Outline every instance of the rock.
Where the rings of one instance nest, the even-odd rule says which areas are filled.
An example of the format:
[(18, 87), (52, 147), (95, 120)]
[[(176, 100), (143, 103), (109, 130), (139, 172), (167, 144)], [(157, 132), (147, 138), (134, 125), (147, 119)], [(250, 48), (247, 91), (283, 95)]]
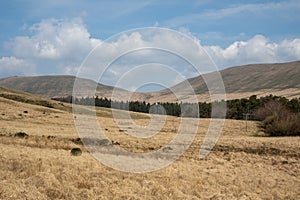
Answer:
[(24, 132), (17, 132), (17, 134), (16, 132), (14, 136), (17, 137), (22, 138), (29, 137), (27, 136), (29, 135)]

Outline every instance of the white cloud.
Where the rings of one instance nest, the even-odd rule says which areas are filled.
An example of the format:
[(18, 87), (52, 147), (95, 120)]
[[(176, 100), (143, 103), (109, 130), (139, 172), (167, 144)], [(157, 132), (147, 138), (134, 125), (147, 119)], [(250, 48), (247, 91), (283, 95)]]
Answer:
[[(36, 74), (42, 73), (55, 74), (76, 74), (81, 63), (91, 50), (99, 44), (101, 40), (94, 38), (92, 38), (89, 32), (80, 18), (75, 18), (73, 19), (47, 19), (26, 28), (32, 34), (29, 36), (19, 36), (10, 42), (7, 42), (6, 45), (12, 53), (12, 55), (15, 59), (30, 63), (34, 63), (36, 66)], [(23, 74), (24, 70), (16, 66), (13, 58), (5, 61), (11, 63), (10, 71), (19, 74)]]
[[(218, 67), (225, 67), (255, 63), (282, 62), (291, 61), (300, 59), (300, 38), (296, 38), (291, 40), (285, 40), (278, 42), (273, 42), (263, 35), (257, 35), (247, 40), (241, 41), (236, 41), (224, 48), (219, 46), (201, 46), (201, 41), (186, 29), (182, 28), (177, 32), (161, 28), (152, 28), (138, 29), (123, 33), (118, 36), (105, 41), (96, 38), (92, 38), (91, 35), (81, 19), (62, 20), (52, 19), (44, 20), (28, 28), (32, 34), (31, 36), (20, 36), (15, 38), (10, 44), (13, 56), (0, 58), (0, 74), (2, 77), (7, 75), (28, 75), (44, 73), (53, 74), (76, 74), (82, 61), (90, 52), (95, 47), (101, 43), (100, 47), (94, 50), (94, 55), (85, 64), (92, 67), (88, 69), (85, 73), (80, 73), (85, 77), (98, 80), (101, 73), (107, 65), (111, 64), (101, 79), (106, 84), (114, 85), (120, 77), (133, 68), (145, 64), (154, 63), (166, 65), (172, 68), (179, 73), (174, 76), (170, 76), (160, 69), (148, 71), (144, 74), (141, 73), (131, 78), (142, 81), (155, 76), (163, 80), (165, 85), (171, 86), (181, 80), (181, 77), (189, 78), (193, 76), (199, 75), (197, 71), (182, 58), (184, 58), (199, 67), (201, 72), (214, 71), (214, 67), (206, 54), (206, 51)], [(137, 88), (139, 83), (128, 79), (129, 83), (126, 84), (126, 88)], [(133, 49), (138, 50), (127, 53)]]
[(300, 39), (298, 38), (291, 40), (283, 40), (279, 45), (278, 50), (277, 48), (277, 53), (283, 61), (297, 60), (300, 59)]
[[(186, 69), (189, 74), (198, 71), (190, 64), (193, 64), (198, 67), (202, 67), (202, 71), (213, 71), (212, 64), (204, 51), (199, 47), (200, 41), (194, 37), (189, 37), (179, 32), (161, 28), (146, 28), (144, 29), (139, 29), (124, 33), (122, 33), (118, 36), (102, 43), (90, 56), (81, 75), (87, 78), (96, 79), (100, 77), (112, 85), (114, 85), (122, 75), (134, 67), (150, 63), (156, 63), (169, 66), (181, 73), (186, 73)], [(135, 78), (146, 79), (152, 77), (159, 76), (161, 79), (168, 78), (169, 86), (174, 80), (162, 72), (161, 73), (157, 72), (153, 73), (148, 72)], [(128, 88), (132, 86), (125, 86)], [(108, 67), (106, 71), (104, 69)], [(105, 74), (101, 76), (103, 72)], [(187, 74), (183, 74), (184, 77)]]
[[(286, 15), (281, 17), (297, 17), (298, 15), (296, 11), (300, 9), (299, 1), (295, 0), (290, 0), (286, 1), (278, 2), (273, 2), (250, 4), (239, 4), (229, 5), (228, 7), (219, 9), (210, 10), (206, 10), (200, 13), (191, 13), (186, 15), (178, 16), (164, 22), (170, 27), (177, 27), (191, 23), (193, 24), (202, 21), (214, 20), (218, 20), (229, 17), (236, 16), (240, 15), (241, 13), (245, 14), (246, 13), (250, 13), (256, 16), (261, 15), (259, 16), (263, 16), (267, 13), (275, 14), (274, 13), (284, 12)], [(290, 12), (291, 10), (296, 12)]]
[(265, 63), (286, 62), (300, 59), (300, 39), (289, 40), (285, 40), (281, 42), (277, 43), (271, 42), (265, 37), (261, 35), (257, 35), (252, 38), (246, 41), (237, 41), (233, 43), (226, 48), (222, 48), (219, 46), (206, 46), (204, 47), (218, 66), (227, 67), (235, 65), (241, 65), (253, 63)]
[(16, 37), (11, 44), (14, 55), (21, 58), (26, 58), (43, 59), (78, 62), (82, 60), (86, 54), (101, 41), (96, 39), (91, 38), (90, 34), (84, 25), (81, 19), (77, 18), (70, 20), (62, 20), (52, 19), (44, 20), (39, 23), (33, 25), (28, 29), (33, 33), (33, 37), (25, 36)]
[(0, 77), (4, 77), (18, 75), (33, 75), (35, 68), (36, 67), (32, 64), (22, 59), (19, 59), (15, 57), (4, 57), (0, 58)]
[[(131, 6), (125, 5), (124, 4), (123, 7), (120, 7), (123, 9), (119, 9), (118, 12), (116, 12), (114, 16), (117, 17), (127, 15), (140, 10), (147, 6), (151, 4), (151, 1), (138, 1), (136, 2), (131, 4)], [(116, 3), (119, 4), (119, 3), (120, 2)], [(116, 4), (113, 5), (116, 6)], [(121, 5), (118, 6), (123, 6)]]

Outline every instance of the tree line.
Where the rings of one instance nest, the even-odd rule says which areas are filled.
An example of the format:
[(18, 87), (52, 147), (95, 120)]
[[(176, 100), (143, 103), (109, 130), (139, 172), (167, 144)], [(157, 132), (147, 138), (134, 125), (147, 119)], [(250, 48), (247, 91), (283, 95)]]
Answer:
[(113, 101), (107, 98), (91, 97), (85, 97), (77, 98), (71, 96), (67, 97), (52, 98), (55, 100), (70, 103), (74, 102), (75, 104), (91, 106), (95, 106), (118, 109), (127, 110), (137, 112), (159, 114), (163, 114), (175, 116), (210, 118), (216, 116), (212, 116), (212, 105), (217, 112), (219, 106), (220, 107), (226, 104), (227, 108), (226, 113), (226, 118), (233, 119), (244, 119), (245, 114), (249, 115), (251, 119), (255, 119), (255, 113), (258, 109), (263, 107), (268, 102), (273, 101), (277, 101), (284, 105), (287, 109), (293, 113), (299, 113), (300, 109), (300, 98), (295, 98), (290, 100), (284, 97), (278, 96), (269, 95), (264, 97), (257, 98), (256, 94), (251, 96), (252, 97), (246, 98), (223, 101), (213, 102), (185, 103), (178, 103), (158, 102), (153, 104), (137, 101)]

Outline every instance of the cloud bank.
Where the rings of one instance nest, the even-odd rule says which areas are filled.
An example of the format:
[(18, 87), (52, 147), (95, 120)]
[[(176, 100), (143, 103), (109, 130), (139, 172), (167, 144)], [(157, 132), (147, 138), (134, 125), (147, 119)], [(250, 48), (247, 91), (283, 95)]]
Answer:
[[(174, 35), (167, 32), (160, 34), (145, 33), (141, 34), (142, 29), (122, 34), (115, 40), (104, 41), (97, 38), (93, 38), (81, 18), (73, 19), (52, 19), (44, 20), (27, 28), (31, 35), (25, 36), (19, 36), (5, 44), (11, 55), (7, 57), (0, 58), (0, 77), (19, 75), (58, 74), (76, 74), (81, 64), (88, 54), (98, 45), (106, 45), (106, 51), (99, 54), (104, 59), (109, 59), (125, 50), (134, 43), (137, 46), (155, 46), (158, 44), (168, 49), (180, 49), (188, 56), (196, 59), (200, 57), (204, 50), (206, 51), (219, 68), (256, 63), (267, 63), (284, 62), (300, 60), (300, 38), (278, 41), (277, 42), (271, 41), (264, 35), (255, 35), (247, 40), (234, 42), (227, 47), (223, 48), (217, 45), (209, 46), (202, 46), (200, 40), (195, 37), (187, 30), (181, 31), (193, 39), (197, 45), (190, 45)], [(106, 84), (113, 84), (121, 75), (125, 73), (133, 67), (155, 61), (158, 62), (164, 60), (163, 64), (167, 64), (172, 67), (182, 76), (179, 77), (189, 78), (197, 75), (192, 68), (185, 66), (185, 62), (180, 62), (176, 56), (167, 56), (160, 52), (152, 51), (141, 51), (136, 53), (134, 57), (128, 55), (127, 59), (117, 62), (105, 73), (106, 77), (102, 80)], [(174, 79), (169, 81), (170, 86), (174, 84), (175, 76)], [(134, 84), (128, 87), (135, 88)], [(197, 63), (200, 65), (205, 65), (205, 63)], [(161, 74), (161, 78), (167, 77)], [(141, 80), (143, 75), (140, 75)], [(199, 47), (202, 49), (200, 52)]]
[[(77, 69), (80, 64), (85, 57), (96, 45), (100, 43), (100, 40), (91, 37), (89, 32), (80, 18), (76, 18), (71, 20), (64, 20), (52, 19), (44, 20), (39, 23), (35, 24), (28, 28), (28, 29), (32, 36), (18, 36), (12, 41), (6, 43), (6, 45), (13, 57), (32, 64), (36, 66), (36, 74), (42, 73), (40, 71), (48, 72), (51, 74), (76, 73), (72, 68)], [(17, 65), (12, 64), (17, 68), (24, 63), (21, 62)], [(17, 63), (11, 59), (15, 64)]]
[(253, 63), (268, 63), (285, 62), (292, 61), (300, 59), (300, 39), (297, 38), (292, 40), (284, 40), (277, 43), (269, 41), (265, 36), (261, 35), (257, 35), (252, 38), (246, 41), (236, 41), (226, 48), (222, 48), (218, 46), (207, 46), (203, 47), (210, 55), (218, 66), (222, 66), (227, 67), (231, 66), (248, 64)]

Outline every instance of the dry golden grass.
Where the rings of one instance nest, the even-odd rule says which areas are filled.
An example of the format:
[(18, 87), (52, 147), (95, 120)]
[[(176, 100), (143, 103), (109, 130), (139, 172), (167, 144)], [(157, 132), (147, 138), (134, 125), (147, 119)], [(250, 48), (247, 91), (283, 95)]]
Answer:
[[(229, 100), (235, 99), (248, 98), (253, 95), (256, 95), (258, 98), (267, 96), (271, 94), (275, 96), (283, 96), (289, 99), (298, 98), (300, 97), (299, 89), (297, 88), (289, 88), (287, 89), (266, 89), (256, 90), (254, 93), (253, 91), (247, 92), (242, 92), (238, 91), (234, 93), (232, 93), (226, 92), (226, 99)], [(177, 99), (178, 97), (175, 95), (163, 95), (159, 92), (152, 93), (153, 97), (148, 100), (150, 103), (161, 102), (178, 102)], [(211, 97), (209, 93), (207, 92), (203, 92), (205, 93), (197, 94), (197, 96), (198, 100), (202, 102), (211, 102)], [(182, 96), (185, 101), (193, 101), (195, 97), (192, 93), (191, 95), (190, 95), (183, 94), (178, 96)], [(138, 94), (134, 94), (132, 100), (137, 100), (144, 101), (143, 97)], [(220, 96), (221, 99), (225, 97), (222, 93)]]
[[(151, 173), (137, 174), (121, 172), (105, 166), (99, 162), (88, 153), (81, 144), (73, 141), (78, 137), (70, 109), (60, 110), (18, 102), (0, 97), (0, 199), (300, 199), (300, 193), (300, 137), (271, 138), (258, 136), (262, 134), (257, 130), (255, 122), (248, 122), (248, 131), (245, 130), (245, 121), (227, 120), (221, 136), (217, 144), (211, 153), (203, 159), (198, 158), (199, 150), (209, 124), (209, 119), (201, 119), (196, 137), (188, 150), (177, 160), (167, 167)], [(120, 147), (135, 152), (146, 152), (157, 149), (170, 141), (178, 130), (179, 118), (168, 117), (165, 125), (160, 133), (151, 138), (136, 139), (126, 133), (132, 129), (132, 125), (125, 119), (120, 119), (123, 124), (121, 128), (117, 126), (115, 121), (112, 117), (111, 110), (102, 108), (97, 110), (98, 119), (107, 136), (112, 140), (120, 143)], [(149, 116), (144, 114), (132, 113), (134, 123), (145, 126), (150, 123)], [(82, 156), (71, 156), (70, 149), (79, 146), (83, 151)], [(28, 136), (21, 138), (14, 135), (18, 132), (26, 132)]]

